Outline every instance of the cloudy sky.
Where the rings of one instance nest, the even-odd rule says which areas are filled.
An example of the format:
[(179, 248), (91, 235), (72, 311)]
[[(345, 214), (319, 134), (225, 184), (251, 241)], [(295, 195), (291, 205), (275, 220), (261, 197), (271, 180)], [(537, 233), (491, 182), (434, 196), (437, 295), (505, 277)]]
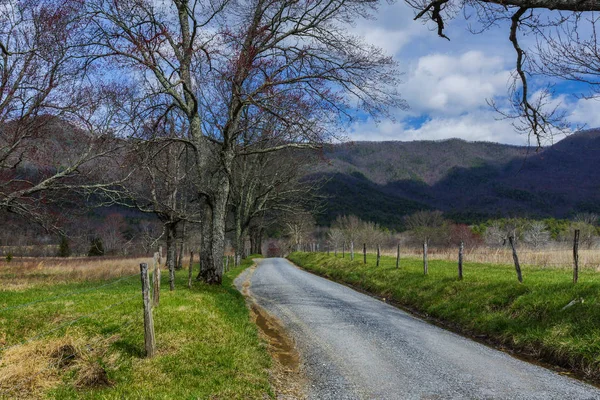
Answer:
[[(499, 103), (505, 102), (515, 62), (515, 53), (508, 39), (509, 31), (507, 26), (495, 27), (477, 36), (468, 31), (468, 22), (461, 15), (447, 23), (446, 32), (451, 41), (439, 38), (433, 28), (413, 19), (414, 12), (401, 0), (393, 4), (383, 4), (373, 20), (359, 22), (353, 29), (368, 41), (383, 48), (398, 61), (404, 83), (398, 88), (411, 107), (408, 111), (396, 112), (396, 123), (384, 121), (378, 124), (368, 121), (359, 122), (352, 126), (348, 135), (351, 140), (436, 140), (457, 137), (467, 140), (488, 141), (524, 145), (528, 143), (527, 137), (514, 131), (509, 121), (503, 120), (487, 105), (487, 100), (494, 99)], [(567, 112), (570, 122), (590, 128), (600, 127), (600, 101), (579, 99), (572, 95), (571, 84), (559, 84), (557, 88), (556, 99)], [(527, 43), (528, 38), (522, 38), (521, 43)]]

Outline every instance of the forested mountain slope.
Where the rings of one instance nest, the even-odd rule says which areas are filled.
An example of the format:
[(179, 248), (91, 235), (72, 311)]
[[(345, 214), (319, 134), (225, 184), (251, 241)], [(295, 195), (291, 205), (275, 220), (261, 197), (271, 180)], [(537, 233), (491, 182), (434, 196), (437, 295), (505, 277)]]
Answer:
[(326, 177), (321, 193), (327, 198), (325, 212), (320, 216), (319, 223), (327, 224), (340, 214), (354, 214), (394, 229), (402, 229), (402, 217), (418, 209), (434, 208), (443, 210), (456, 221), (469, 222), (496, 216), (567, 217), (578, 211), (600, 211), (600, 130), (589, 130), (569, 136), (550, 147), (537, 151), (531, 148), (482, 142), (468, 142), (461, 140), (398, 142), (356, 142), (331, 146), (325, 150), (326, 163), (315, 167), (310, 176)]

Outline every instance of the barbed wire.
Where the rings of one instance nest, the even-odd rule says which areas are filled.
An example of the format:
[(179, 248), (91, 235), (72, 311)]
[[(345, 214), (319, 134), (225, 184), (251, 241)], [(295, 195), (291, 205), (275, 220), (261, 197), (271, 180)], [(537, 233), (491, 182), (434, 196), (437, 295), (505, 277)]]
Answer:
[(52, 329), (43, 332), (35, 336), (12, 345), (6, 346), (0, 348), (0, 352), (5, 352), (5, 351), (16, 347), (21, 346), (48, 335), (49, 334), (57, 331), (65, 327), (70, 326), (82, 320), (91, 316), (96, 315), (125, 303), (136, 297), (140, 298), (140, 294), (135, 294), (122, 301), (114, 303), (100, 310), (87, 314), (78, 317), (72, 320), (67, 321)]
[(78, 290), (45, 298), (29, 302), (6, 307), (0, 308), (0, 312), (28, 307), (28, 306), (70, 296), (72, 295), (90, 292), (101, 289), (106, 287), (131, 278), (135, 276), (139, 276), (141, 274), (137, 273), (124, 277), (122, 277), (116, 280), (96, 287)]

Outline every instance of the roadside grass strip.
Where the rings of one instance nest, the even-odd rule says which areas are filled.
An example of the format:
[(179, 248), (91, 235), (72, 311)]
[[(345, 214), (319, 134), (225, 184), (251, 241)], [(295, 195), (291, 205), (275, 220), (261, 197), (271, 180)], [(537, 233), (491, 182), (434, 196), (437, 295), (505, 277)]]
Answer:
[(431, 317), (451, 329), (533, 358), (559, 366), (574, 372), (579, 376), (600, 383), (600, 275), (591, 268), (580, 272), (579, 283), (573, 285), (571, 268), (547, 268), (528, 265), (523, 267), (524, 284), (518, 284), (513, 265), (464, 262), (464, 280), (457, 280), (457, 262), (429, 260), (429, 274), (424, 276), (422, 259), (413, 258), (401, 259), (399, 270), (395, 268), (396, 257), (381, 257), (381, 265), (377, 268), (375, 255), (367, 255), (367, 264), (363, 263), (362, 254), (354, 261), (321, 253), (297, 253), (290, 254), (289, 260), (307, 270), (330, 279), (351, 285), (396, 303), (426, 317)]

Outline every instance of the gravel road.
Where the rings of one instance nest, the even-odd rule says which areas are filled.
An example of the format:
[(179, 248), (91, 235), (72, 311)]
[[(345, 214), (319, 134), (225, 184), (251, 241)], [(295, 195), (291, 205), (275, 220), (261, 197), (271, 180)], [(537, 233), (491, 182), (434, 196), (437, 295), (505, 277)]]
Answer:
[[(524, 399), (600, 399), (600, 389), (515, 358), (506, 354), (427, 323), (385, 303), (343, 286), (300, 270), (283, 258), (263, 259), (251, 277), (250, 292), (258, 304), (280, 319), (295, 341), (302, 359), (302, 367), (308, 380), (307, 396), (311, 399)], [(242, 275), (237, 282), (246, 278)]]

